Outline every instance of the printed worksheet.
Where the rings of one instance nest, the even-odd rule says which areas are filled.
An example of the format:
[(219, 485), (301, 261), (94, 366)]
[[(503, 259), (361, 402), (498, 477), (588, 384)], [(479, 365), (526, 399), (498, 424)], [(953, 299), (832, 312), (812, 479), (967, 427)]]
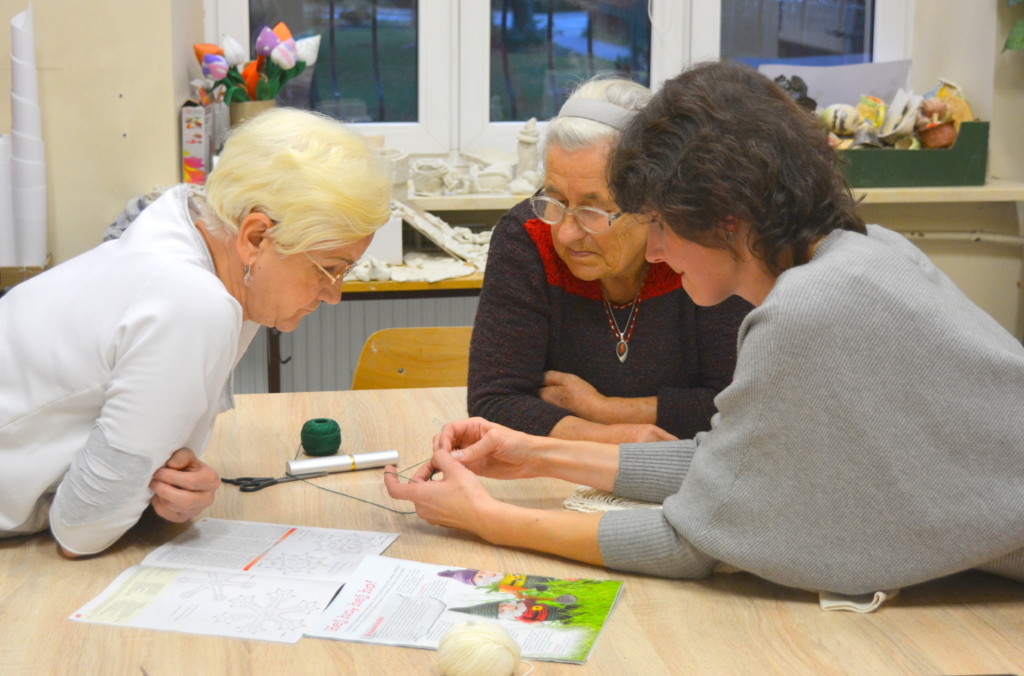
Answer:
[(580, 663), (585, 661), (600, 633), (622, 588), (622, 582), (614, 580), (570, 579), (443, 566), (377, 556), (367, 556), (331, 605), (305, 633), (312, 637), (436, 649), (441, 639), (452, 626), (468, 621), (500, 624), (520, 646), (522, 658)]
[(150, 553), (140, 564), (123, 572), (101, 594), (71, 615), (71, 620), (143, 628), (294, 643), (301, 637), (308, 623), (320, 615), (365, 556), (380, 554), (399, 536), (395, 533), (318, 528), (205, 518), (173, 540)]

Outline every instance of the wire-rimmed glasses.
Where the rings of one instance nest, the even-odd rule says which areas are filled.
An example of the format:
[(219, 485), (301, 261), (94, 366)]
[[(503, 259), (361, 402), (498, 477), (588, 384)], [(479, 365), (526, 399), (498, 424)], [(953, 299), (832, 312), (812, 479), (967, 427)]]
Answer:
[(348, 270), (348, 266), (340, 273), (336, 275), (332, 274), (325, 268), (307, 253), (306, 256), (330, 281), (330, 286), (332, 286), (343, 279)]
[(623, 215), (622, 211), (612, 214), (600, 208), (588, 206), (579, 206), (571, 209), (559, 201), (542, 194), (531, 197), (530, 201), (534, 214), (542, 221), (550, 225), (557, 225), (569, 214), (573, 215), (578, 225), (583, 229), (593, 234), (600, 234), (610, 229), (615, 221)]

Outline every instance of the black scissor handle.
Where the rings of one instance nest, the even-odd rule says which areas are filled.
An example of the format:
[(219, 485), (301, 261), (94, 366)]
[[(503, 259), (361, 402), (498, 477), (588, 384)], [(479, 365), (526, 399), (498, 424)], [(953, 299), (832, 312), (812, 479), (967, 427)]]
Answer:
[(281, 478), (263, 477), (253, 477), (221, 478), (222, 483), (226, 483), (238, 486), (241, 492), (256, 492), (266, 487), (289, 481), (303, 481), (307, 479), (326, 476), (329, 472), (318, 472), (314, 473), (295, 475), (287, 474)]
[(221, 478), (222, 483), (225, 483), (238, 486), (241, 492), (254, 492), (266, 487), (278, 483), (277, 479), (269, 477), (239, 477), (237, 478)]
[(250, 478), (242, 483), (239, 484), (240, 492), (253, 492), (258, 491), (266, 487), (274, 485), (278, 483), (278, 479), (268, 477), (266, 478)]

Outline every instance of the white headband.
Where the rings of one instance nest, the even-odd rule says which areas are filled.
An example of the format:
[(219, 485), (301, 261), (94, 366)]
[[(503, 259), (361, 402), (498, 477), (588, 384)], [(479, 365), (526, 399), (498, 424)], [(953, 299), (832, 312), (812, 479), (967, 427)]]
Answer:
[(575, 117), (587, 119), (601, 123), (619, 130), (623, 130), (626, 124), (636, 111), (628, 110), (610, 102), (604, 100), (584, 98), (571, 98), (564, 103), (557, 117)]

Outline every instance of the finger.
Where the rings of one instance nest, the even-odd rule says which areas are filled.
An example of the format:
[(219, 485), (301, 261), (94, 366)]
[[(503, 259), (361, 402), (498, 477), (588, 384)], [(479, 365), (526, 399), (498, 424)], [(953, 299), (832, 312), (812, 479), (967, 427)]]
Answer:
[(456, 439), (460, 437), (457, 432), (457, 428), (455, 423), (448, 423), (442, 429), (434, 438), (433, 443), (433, 451), (442, 448), (448, 451), (457, 446)]
[(180, 505), (187, 505), (195, 503), (210, 504), (213, 500), (214, 495), (220, 484), (213, 484), (210, 488), (194, 489), (187, 486), (181, 486), (176, 483), (155, 479), (150, 482), (149, 488), (156, 494), (171, 502)]
[(402, 482), (397, 472), (397, 468), (392, 465), (385, 466), (384, 481), (385, 487), (388, 493), (392, 498), (400, 500), (413, 501), (413, 496), (417, 485), (407, 482)]
[(412, 481), (416, 481), (420, 482), (429, 481), (431, 478), (438, 470), (432, 459), (421, 465), (409, 480)]
[(561, 381), (562, 372), (552, 370), (544, 371), (543, 384), (545, 386), (551, 386), (559, 384)]
[(464, 439), (468, 438), (472, 435), (479, 435), (479, 428), (481, 420), (476, 418), (473, 418), (446, 424), (439, 434), (435, 436), (434, 445), (434, 450), (441, 449), (449, 452), (454, 449), (458, 448), (464, 443)]
[(443, 473), (446, 478), (454, 476), (459, 472), (468, 472), (469, 470), (464, 467), (461, 460), (456, 456), (463, 455), (466, 449), (460, 449), (449, 453), (443, 450), (436, 451), (431, 461), (436, 469), (435, 471)]
[(188, 520), (192, 516), (179, 510), (173, 505), (156, 496), (151, 502), (154, 510), (157, 515), (166, 520), (176, 523), (181, 523)]
[(165, 465), (172, 469), (183, 470), (198, 460), (192, 450), (188, 448), (182, 448), (175, 451)]
[(196, 515), (214, 503), (215, 491), (207, 491), (199, 492), (184, 490), (162, 482), (152, 482), (150, 487), (158, 501), (150, 500), (154, 505), (163, 504), (168, 508), (186, 516)]
[(178, 470), (166, 468), (159, 468), (153, 475), (152, 479), (190, 491), (206, 491), (215, 489), (220, 483), (219, 474), (209, 466), (197, 461), (197, 464), (188, 470)]

